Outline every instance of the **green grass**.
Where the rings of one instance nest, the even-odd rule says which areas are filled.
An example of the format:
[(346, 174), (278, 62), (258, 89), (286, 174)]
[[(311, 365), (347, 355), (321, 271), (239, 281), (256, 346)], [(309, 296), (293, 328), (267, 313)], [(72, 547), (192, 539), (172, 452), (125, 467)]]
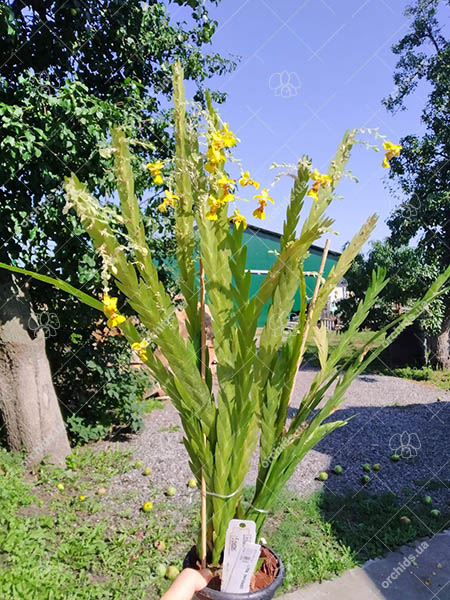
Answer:
[[(437, 519), (430, 516), (430, 507), (423, 504), (419, 498), (414, 497), (406, 505), (400, 504), (394, 494), (371, 495), (363, 491), (357, 494), (352, 493), (345, 496), (314, 494), (305, 499), (295, 497), (287, 493), (283, 494), (268, 524), (268, 543), (282, 556), (286, 569), (286, 578), (282, 590), (303, 586), (308, 583), (338, 576), (345, 570), (364, 563), (368, 559), (383, 556), (389, 551), (419, 538), (432, 535), (449, 527), (450, 523), (450, 510), (444, 513)], [(406, 515), (411, 522), (407, 525), (400, 519)]]
[[(110, 450), (95, 452), (89, 449), (77, 450), (67, 459), (67, 469), (41, 464), (31, 476), (23, 470), (21, 457), (0, 449), (0, 598), (11, 600), (138, 600), (158, 598), (170, 583), (156, 574), (156, 567), (159, 563), (181, 567), (183, 558), (193, 543), (198, 525), (198, 504), (183, 504), (182, 499), (169, 499), (156, 503), (153, 512), (146, 514), (138, 509), (138, 491), (128, 489), (113, 495), (112, 477), (134, 469), (132, 453)], [(407, 507), (401, 507), (393, 495), (372, 496), (364, 492), (343, 497), (315, 494), (307, 498), (299, 498), (285, 492), (278, 501), (267, 524), (265, 536), (269, 545), (281, 555), (286, 567), (286, 578), (283, 590), (339, 575), (345, 570), (403, 544), (449, 527), (450, 514), (444, 512), (438, 520), (430, 517), (430, 508), (412, 497)], [(149, 497), (157, 490), (149, 477), (148, 485)], [(105, 497), (97, 494), (101, 485), (108, 489)], [(406, 525), (399, 519), (407, 515), (411, 522)], [(166, 546), (163, 550), (155, 548), (159, 540)], [(65, 490), (58, 490), (57, 484), (62, 484)]]

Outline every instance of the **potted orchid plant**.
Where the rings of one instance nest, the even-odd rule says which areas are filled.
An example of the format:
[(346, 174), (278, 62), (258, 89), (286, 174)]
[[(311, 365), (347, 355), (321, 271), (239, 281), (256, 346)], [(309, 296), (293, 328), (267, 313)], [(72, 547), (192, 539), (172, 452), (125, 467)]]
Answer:
[[(254, 521), (258, 540), (273, 502), (304, 456), (323, 438), (346, 424), (346, 420), (330, 420), (353, 380), (442, 292), (450, 274), (449, 267), (417, 302), (388, 327), (376, 332), (348, 358), (348, 346), (387, 282), (383, 269), (375, 271), (365, 296), (337, 346), (330, 351), (325, 328), (316, 326), (330, 295), (370, 235), (376, 223), (376, 215), (370, 217), (342, 253), (326, 279), (323, 275), (326, 247), (312, 297), (307, 298), (304, 265), (310, 246), (332, 229), (333, 220), (326, 215), (356, 139), (357, 131), (347, 131), (326, 173), (321, 173), (303, 156), (296, 167), (278, 255), (255, 296), (250, 295), (251, 274), (246, 268), (246, 246), (242, 240), (247, 221), (238, 209), (237, 189), (254, 189), (255, 217), (263, 220), (273, 200), (268, 190), (262, 188), (242, 167), (240, 177), (231, 178), (227, 168), (239, 139), (217, 115), (208, 98), (208, 110), (203, 112), (205, 147), (199, 138), (200, 112), (187, 115), (182, 68), (175, 64), (173, 77), (176, 153), (170, 175), (162, 162), (149, 163), (148, 168), (154, 183), (162, 188), (160, 211), (174, 210), (179, 284), (184, 300), (188, 338), (180, 333), (176, 305), (159, 280), (149, 247), (134, 187), (132, 157), (125, 131), (119, 128), (112, 132), (111, 146), (121, 211), (99, 202), (74, 174), (66, 179), (67, 209), (75, 211), (103, 262), (104, 295), (98, 300), (59, 280), (2, 264), (4, 268), (30, 275), (61, 288), (104, 313), (109, 327), (119, 329), (177, 408), (184, 431), (184, 443), (193, 475), (201, 482), (202, 527), (190, 558), (193, 565), (208, 564), (220, 576), (227, 529), (232, 518)], [(294, 386), (309, 339), (316, 343), (320, 366), (309, 389), (301, 399), (295, 417), (287, 418)], [(283, 579), (282, 560), (265, 548), (262, 565), (264, 588), (251, 590), (249, 598), (270, 598)], [(244, 481), (255, 453), (258, 457), (256, 486), (249, 502), (243, 499)], [(286, 335), (285, 328), (298, 289), (302, 308), (295, 328)], [(125, 318), (112, 291), (114, 282), (139, 320)], [(216, 365), (212, 364), (205, 331), (206, 310), (210, 314)], [(235, 596), (208, 587), (197, 595), (201, 598), (231, 598)], [(384, 167), (402, 148), (385, 141)], [(258, 319), (265, 306), (269, 305), (266, 324), (258, 331)], [(301, 223), (300, 217), (309, 199), (311, 206)]]

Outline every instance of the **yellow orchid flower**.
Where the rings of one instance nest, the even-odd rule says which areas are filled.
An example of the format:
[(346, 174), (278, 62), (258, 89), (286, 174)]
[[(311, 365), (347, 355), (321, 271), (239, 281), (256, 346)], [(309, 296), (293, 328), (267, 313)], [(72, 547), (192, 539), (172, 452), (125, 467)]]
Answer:
[(239, 180), (239, 185), (243, 186), (241, 187), (249, 186), (249, 185), (253, 186), (257, 189), (259, 189), (260, 185), (259, 183), (251, 178), (250, 177), (249, 171), (245, 171)]
[(317, 169), (313, 169), (315, 170), (310, 174), (310, 178), (314, 180), (316, 182), (315, 187), (316, 185), (318, 190), (318, 186), (324, 186), (328, 185), (332, 183), (332, 177), (326, 174), (321, 174)]
[(170, 206), (174, 207), (179, 199), (179, 198), (180, 197), (173, 193), (169, 190), (165, 190), (165, 196), (161, 204), (158, 205), (158, 210), (161, 212), (166, 212), (168, 207), (169, 206)]
[(179, 202), (179, 196), (173, 193), (169, 190), (165, 190), (165, 201), (171, 206), (175, 206), (177, 202), (178, 200)]
[(150, 172), (152, 176), (154, 183), (160, 185), (164, 182), (163, 181), (161, 174), (161, 169), (164, 167), (163, 162), (159, 161), (152, 163), (148, 163), (146, 166), (147, 168)]
[(211, 146), (208, 150), (206, 154), (208, 161), (205, 165), (205, 168), (208, 172), (213, 173), (219, 164), (226, 161), (226, 157), (220, 150), (215, 148)]
[(108, 319), (107, 324), (109, 328), (112, 328), (117, 326), (126, 321), (126, 318), (122, 315), (118, 314), (114, 314)]
[(136, 352), (141, 360), (145, 362), (148, 358), (146, 349), (148, 345), (148, 341), (144, 339), (139, 342), (136, 342), (132, 343), (132, 350)]
[(225, 147), (232, 147), (236, 145), (236, 143), (240, 142), (240, 140), (230, 129), (229, 131), (228, 123), (224, 123), (222, 128), (219, 132), (222, 138)]
[(245, 216), (241, 215), (238, 209), (235, 209), (234, 212), (233, 216), (230, 217), (228, 221), (233, 222), (237, 230), (242, 224), (244, 231), (247, 227), (247, 222)]
[(264, 209), (264, 205), (262, 204), (260, 204), (260, 206), (252, 212), (254, 217), (262, 220), (266, 218), (266, 215)]
[(225, 193), (226, 194), (230, 194), (230, 189), (234, 187), (235, 183), (235, 181), (231, 178), (227, 177), (226, 175), (222, 175), (216, 182), (216, 184), (222, 188)]
[(385, 151), (393, 156), (399, 156), (400, 153), (402, 149), (402, 146), (398, 144), (394, 144), (389, 141), (385, 141), (387, 142), (383, 143), (383, 147)]
[(110, 316), (111, 316), (116, 312), (118, 299), (117, 297), (111, 297), (107, 294), (104, 294), (103, 299), (103, 310), (105, 315), (109, 317)]
[(382, 165), (383, 168), (390, 168), (389, 162), (391, 158), (399, 156), (402, 149), (402, 146), (398, 144), (394, 144), (389, 141), (383, 142), (383, 147), (386, 152)]
[(312, 197), (314, 201), (318, 201), (318, 192), (313, 186), (306, 194), (306, 196)]
[(268, 200), (269, 201), (273, 204), (274, 203), (273, 199), (269, 195), (268, 190), (269, 189), (265, 188), (263, 188), (260, 194), (256, 195), (253, 196), (254, 199), (257, 199), (261, 202), (259, 203), (264, 202), (266, 205)]
[(209, 211), (206, 213), (205, 217), (209, 220), (217, 220), (217, 210), (221, 208), (223, 204), (222, 200), (219, 199), (212, 195), (209, 195), (208, 199), (208, 203), (210, 207)]

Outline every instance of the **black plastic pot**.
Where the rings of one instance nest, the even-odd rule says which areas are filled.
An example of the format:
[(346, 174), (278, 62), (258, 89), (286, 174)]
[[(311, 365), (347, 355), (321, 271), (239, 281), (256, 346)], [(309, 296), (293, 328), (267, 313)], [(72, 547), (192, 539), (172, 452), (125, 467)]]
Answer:
[[(285, 569), (280, 557), (269, 548), (265, 548), (277, 559), (278, 567), (278, 574), (271, 584), (265, 588), (252, 592), (241, 594), (224, 592), (207, 587), (196, 593), (195, 597), (199, 600), (270, 600), (274, 597), (275, 592), (282, 583), (285, 576)], [(190, 552), (184, 560), (183, 567), (194, 567), (192, 560), (192, 555)]]

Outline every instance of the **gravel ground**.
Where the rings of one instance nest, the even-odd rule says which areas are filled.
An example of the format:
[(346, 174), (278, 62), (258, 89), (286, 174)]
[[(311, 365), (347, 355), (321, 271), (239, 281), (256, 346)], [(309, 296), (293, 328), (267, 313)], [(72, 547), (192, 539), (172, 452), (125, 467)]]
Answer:
[[(363, 375), (352, 384), (341, 407), (332, 416), (334, 421), (352, 417), (348, 425), (333, 432), (305, 457), (288, 484), (289, 489), (303, 495), (325, 486), (327, 492), (337, 494), (351, 490), (355, 492), (361, 489), (362, 465), (367, 462), (371, 464), (380, 463), (383, 467), (378, 473), (370, 472), (372, 480), (365, 488), (371, 493), (393, 492), (401, 497), (431, 495), (434, 502), (442, 508), (450, 502), (450, 393), (426, 384), (388, 376)], [(199, 492), (186, 488), (190, 475), (187, 455), (184, 449), (179, 417), (169, 401), (164, 409), (154, 411), (147, 416), (145, 430), (140, 434), (127, 437), (124, 441), (103, 443), (98, 446), (116, 446), (122, 449), (132, 449), (136, 460), (142, 460), (143, 466), (152, 468), (151, 476), (144, 477), (140, 468), (117, 477), (113, 484), (116, 492), (128, 492), (140, 503), (151, 498), (161, 502), (168, 485), (177, 488), (177, 501), (191, 503)], [(298, 379), (295, 396), (297, 404), (316, 374), (313, 369), (303, 369)], [(332, 468), (336, 463), (344, 466), (344, 473), (339, 476), (330, 473), (328, 481), (324, 484), (317, 479), (318, 472)], [(398, 454), (403, 453), (413, 455), (396, 463), (389, 459), (396, 449)], [(255, 480), (255, 464), (249, 474), (249, 483)]]

